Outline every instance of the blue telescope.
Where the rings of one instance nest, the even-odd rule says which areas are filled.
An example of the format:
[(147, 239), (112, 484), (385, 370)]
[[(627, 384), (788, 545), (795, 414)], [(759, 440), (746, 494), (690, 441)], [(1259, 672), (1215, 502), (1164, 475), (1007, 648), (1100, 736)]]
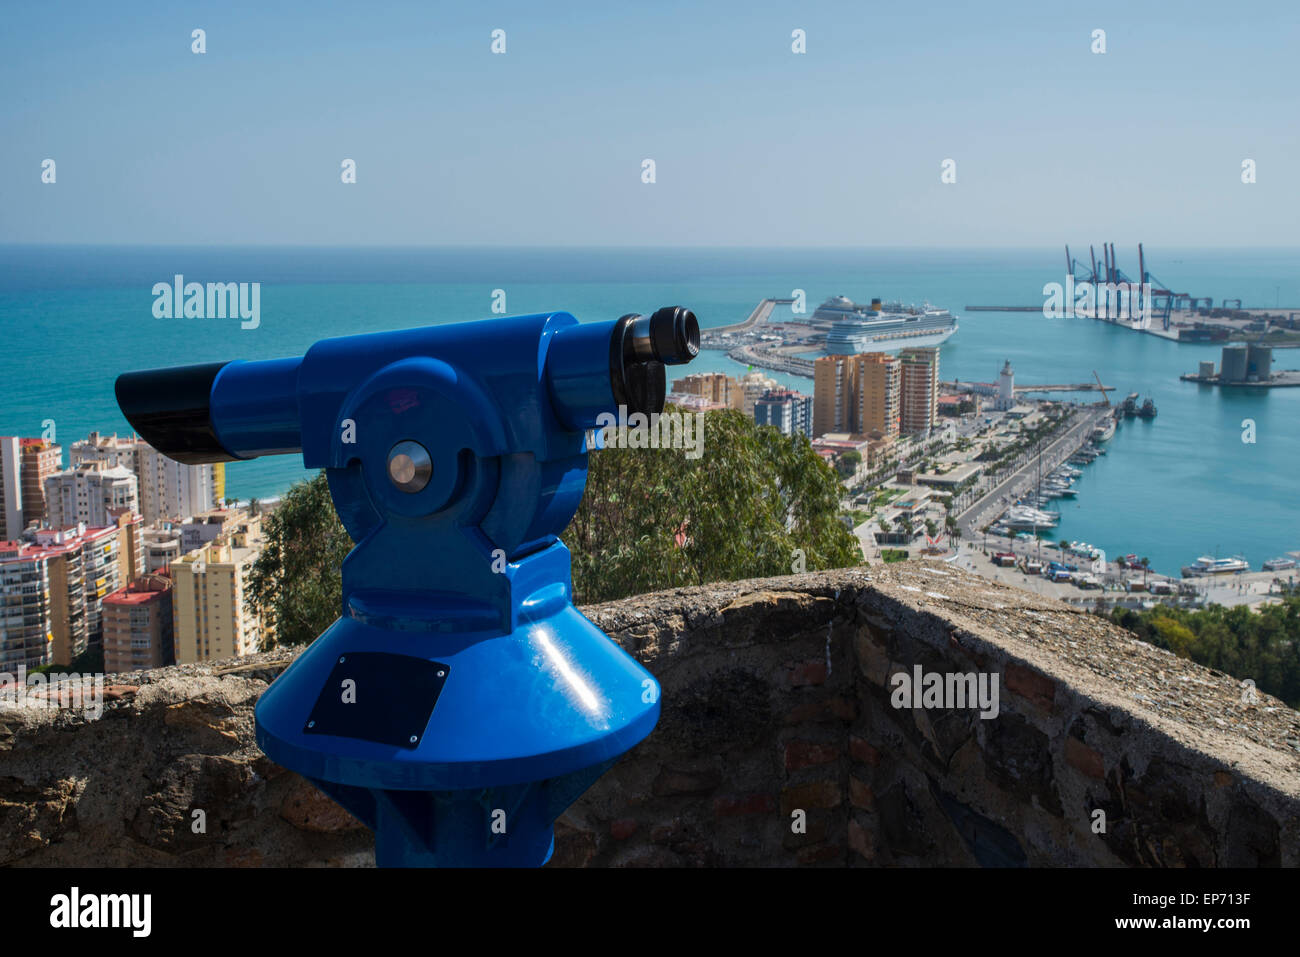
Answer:
[(584, 325), (564, 311), (321, 340), (302, 357), (221, 363), (122, 374), (115, 383), (118, 404), (139, 435), (174, 460), (194, 464), (301, 452), (306, 469), (325, 469), (336, 511), (356, 545), (342, 564), (342, 614), (262, 695), (255, 710), (257, 743), (272, 760), (304, 776), (374, 831), (379, 866), (538, 866), (550, 859), (555, 819), (621, 755), (651, 732), (659, 716), (659, 686), (651, 675), (573, 607), (569, 551), (558, 538), (579, 506), (587, 475), (587, 435), (603, 412), (661, 412), (665, 396), (665, 364), (687, 363), (699, 352), (699, 323), (684, 307), (665, 307), (652, 314)]

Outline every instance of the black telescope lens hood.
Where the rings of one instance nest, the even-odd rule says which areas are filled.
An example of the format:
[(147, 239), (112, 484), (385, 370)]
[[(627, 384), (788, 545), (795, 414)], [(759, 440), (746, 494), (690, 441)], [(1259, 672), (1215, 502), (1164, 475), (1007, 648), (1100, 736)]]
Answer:
[(117, 378), (115, 388), (117, 402), (131, 426), (147, 443), (174, 460), (186, 464), (202, 464), (239, 460), (222, 448), (211, 423), (211, 390), (217, 375), (227, 363), (217, 362), (208, 364), (124, 373)]

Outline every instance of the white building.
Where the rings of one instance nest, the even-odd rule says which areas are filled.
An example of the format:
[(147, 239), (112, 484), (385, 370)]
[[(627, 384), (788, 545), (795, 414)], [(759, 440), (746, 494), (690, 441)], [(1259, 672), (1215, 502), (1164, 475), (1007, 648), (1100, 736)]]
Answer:
[(105, 437), (93, 431), (87, 440), (72, 444), (71, 463), (74, 467), (85, 462), (100, 462), (129, 469), (137, 478), (141, 513), (147, 526), (165, 519), (180, 520), (206, 511), (216, 506), (219, 491), (218, 475), (212, 464), (186, 465), (170, 459), (137, 437), (119, 438), (116, 434)]
[(116, 524), (116, 517), (124, 512), (139, 512), (138, 482), (135, 475), (123, 466), (109, 467), (103, 462), (89, 462), (51, 475), (45, 479), (46, 506), (51, 528), (60, 529), (82, 523), (90, 527), (102, 527)]
[(21, 460), (19, 438), (15, 436), (2, 436), (0, 440), (0, 540), (9, 541), (18, 541), (24, 528), (20, 466)]

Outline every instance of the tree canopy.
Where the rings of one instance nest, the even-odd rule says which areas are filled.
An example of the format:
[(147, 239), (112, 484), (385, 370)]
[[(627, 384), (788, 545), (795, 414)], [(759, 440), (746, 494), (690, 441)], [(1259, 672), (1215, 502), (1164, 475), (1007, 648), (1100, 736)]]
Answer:
[(861, 557), (855, 537), (839, 519), (841, 488), (833, 470), (814, 451), (805, 435), (785, 436), (773, 427), (759, 427), (738, 411), (706, 412), (702, 457), (690, 460), (681, 450), (609, 448), (591, 456), (587, 494), (564, 539), (573, 553), (575, 597), (581, 603), (610, 600), (664, 588), (791, 573), (799, 548), (808, 571), (857, 564)]
[(264, 518), (263, 533), (266, 544), (250, 570), (247, 592), (249, 604), (273, 627), (272, 644), (294, 645), (312, 642), (341, 612), (341, 562), (354, 545), (335, 513), (324, 471), (312, 479), (295, 484), (268, 518)]

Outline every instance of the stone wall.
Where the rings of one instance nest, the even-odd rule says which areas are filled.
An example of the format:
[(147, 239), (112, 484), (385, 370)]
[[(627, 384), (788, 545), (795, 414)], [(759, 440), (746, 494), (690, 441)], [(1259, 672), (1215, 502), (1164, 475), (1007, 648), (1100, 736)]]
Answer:
[[(1084, 612), (934, 563), (914, 562), (658, 593), (583, 610), (651, 670), (664, 686), (659, 727), (559, 819), (553, 866), (1296, 865), (1300, 860), (1300, 715), (1264, 694), (1250, 704), (1237, 681), (1154, 648)], [(68, 710), (0, 711), (0, 862), (21, 865), (367, 865), (373, 862), (370, 833), (297, 776), (270, 763), (253, 744), (252, 708), (259, 694), (293, 657), (283, 652), (205, 666), (180, 666), (115, 678), (108, 710), (95, 722)], [(998, 714), (982, 719), (975, 708), (895, 708), (891, 675), (924, 671), (997, 676)], [(207, 811), (206, 834), (192, 832), (194, 809)]]

